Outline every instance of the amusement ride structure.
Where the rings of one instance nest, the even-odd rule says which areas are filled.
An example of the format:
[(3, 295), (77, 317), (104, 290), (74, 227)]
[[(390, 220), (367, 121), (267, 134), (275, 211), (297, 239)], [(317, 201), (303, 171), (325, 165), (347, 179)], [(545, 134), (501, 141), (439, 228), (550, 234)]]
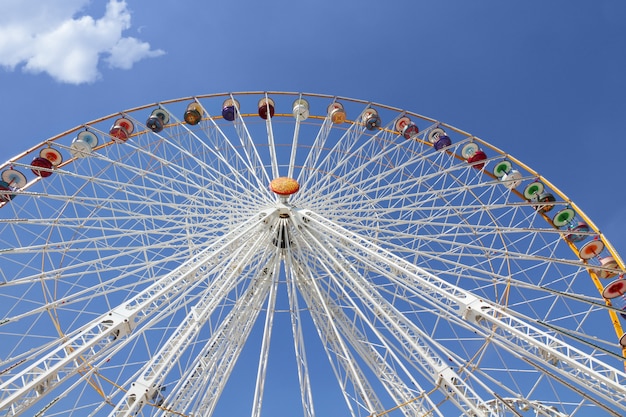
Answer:
[(0, 165), (0, 416), (174, 416), (269, 415), (373, 417), (378, 416), (621, 416), (626, 414), (626, 337), (623, 332), (626, 285), (623, 260), (591, 220), (552, 183), (494, 145), (448, 124), (406, 110), (350, 98), (283, 92), (243, 92), (180, 98), (142, 106), (88, 122), (44, 141)]

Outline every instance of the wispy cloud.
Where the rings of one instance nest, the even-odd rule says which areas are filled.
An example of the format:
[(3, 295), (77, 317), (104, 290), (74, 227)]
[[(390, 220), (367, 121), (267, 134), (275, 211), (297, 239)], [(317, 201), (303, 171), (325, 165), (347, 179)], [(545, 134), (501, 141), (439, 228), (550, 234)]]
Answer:
[(94, 82), (101, 76), (98, 68), (101, 61), (106, 62), (111, 68), (130, 69), (137, 62), (143, 59), (163, 55), (164, 51), (151, 48), (150, 44), (133, 37), (122, 36), (131, 26), (131, 15), (124, 0), (109, 0), (104, 16), (98, 18), (79, 14), (89, 0), (31, 0), (25, 4), (22, 0), (6, 0), (0, 19), (0, 65), (10, 70), (18, 68), (34, 73), (46, 73), (60, 82), (78, 84)]

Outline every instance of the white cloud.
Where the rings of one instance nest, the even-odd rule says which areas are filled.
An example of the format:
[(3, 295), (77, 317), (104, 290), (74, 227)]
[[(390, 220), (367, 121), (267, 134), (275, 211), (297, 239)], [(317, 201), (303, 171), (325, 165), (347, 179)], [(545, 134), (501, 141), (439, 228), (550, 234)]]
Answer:
[(164, 51), (151, 49), (149, 44), (132, 37), (124, 37), (123, 32), (131, 27), (131, 15), (124, 0), (109, 0), (104, 16), (98, 19), (87, 15), (77, 16), (90, 0), (30, 0), (26, 8), (23, 0), (6, 0), (0, 19), (0, 64), (11, 71), (22, 64), (24, 70), (35, 73), (45, 72), (58, 81), (75, 84), (93, 82), (100, 77), (98, 66), (102, 58), (111, 68), (129, 69), (137, 62), (145, 58), (161, 56)]
[(134, 63), (146, 57), (158, 56), (163, 53), (160, 51), (151, 51), (149, 43), (142, 42), (135, 38), (129, 37), (121, 38), (110, 50), (110, 56), (106, 59), (111, 67), (123, 69), (130, 69)]

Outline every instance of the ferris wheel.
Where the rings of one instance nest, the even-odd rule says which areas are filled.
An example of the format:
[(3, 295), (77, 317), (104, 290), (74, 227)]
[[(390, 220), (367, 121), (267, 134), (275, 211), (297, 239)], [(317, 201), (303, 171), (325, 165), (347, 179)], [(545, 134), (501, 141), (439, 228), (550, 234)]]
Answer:
[(626, 284), (623, 261), (589, 218), (554, 185), (520, 161), (483, 140), (450, 125), (406, 110), (345, 97), (279, 92), (246, 92), (181, 98), (134, 108), (91, 121), (44, 141), (0, 165), (0, 416), (9, 416), (325, 416), (620, 416), (626, 414), (626, 338), (623, 331)]

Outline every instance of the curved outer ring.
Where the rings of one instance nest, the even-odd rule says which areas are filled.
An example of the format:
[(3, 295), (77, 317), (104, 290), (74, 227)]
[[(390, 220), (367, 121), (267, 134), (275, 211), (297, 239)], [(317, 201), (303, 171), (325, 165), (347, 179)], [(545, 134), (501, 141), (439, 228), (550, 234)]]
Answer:
[[(392, 111), (407, 116), (411, 116), (432, 123), (466, 137), (479, 144), (480, 149), (494, 152), (531, 174), (571, 207), (591, 229), (604, 244), (606, 249), (615, 260), (621, 270), (625, 270), (625, 263), (612, 245), (601, 232), (595, 224), (582, 210), (551, 182), (533, 170), (521, 161), (497, 147), (467, 132), (450, 125), (420, 114), (390, 106), (359, 99), (323, 94), (273, 91), (249, 91), (246, 92), (218, 93), (184, 97), (143, 105), (105, 116), (75, 127), (54, 136), (32, 147), (10, 159), (0, 166), (0, 171), (4, 170), (23, 158), (73, 133), (110, 119), (115, 120), (126, 117), (126, 114), (176, 103), (194, 101), (205, 99), (223, 97), (227, 99), (239, 96), (269, 95), (280, 96), (294, 96), (305, 99), (308, 97), (328, 99), (334, 102), (349, 102), (366, 105)], [(617, 313), (615, 309), (610, 309), (609, 313), (617, 338), (626, 336)], [(601, 296), (604, 286), (594, 274), (589, 275)], [(142, 130), (135, 129), (129, 138), (153, 132), (148, 129)], [(112, 141), (106, 141), (92, 150), (96, 151), (105, 147), (118, 144)], [(579, 250), (572, 242), (566, 241), (573, 253), (578, 257)], [(62, 162), (57, 169), (73, 162), (77, 157), (70, 157)], [(514, 189), (510, 191), (517, 195), (522, 201), (526, 201), (522, 192)], [(240, 113), (240, 117), (258, 117), (258, 113)], [(274, 117), (294, 117), (291, 113), (276, 113)], [(46, 180), (36, 176), (23, 189), (41, 180)], [(499, 180), (494, 174), (485, 170), (483, 174), (495, 180)], [(542, 212), (539, 214), (552, 226), (552, 220)], [(321, 116), (309, 116), (318, 119), (324, 119), (329, 116), (326, 114)], [(453, 154), (457, 159), (466, 160), (461, 154)], [(221, 114), (216, 114), (212, 119), (222, 119)], [(626, 358), (626, 347), (622, 347), (622, 353)], [(355, 123), (355, 121), (346, 119), (345, 123)], [(0, 208), (6, 203), (0, 203)]]

